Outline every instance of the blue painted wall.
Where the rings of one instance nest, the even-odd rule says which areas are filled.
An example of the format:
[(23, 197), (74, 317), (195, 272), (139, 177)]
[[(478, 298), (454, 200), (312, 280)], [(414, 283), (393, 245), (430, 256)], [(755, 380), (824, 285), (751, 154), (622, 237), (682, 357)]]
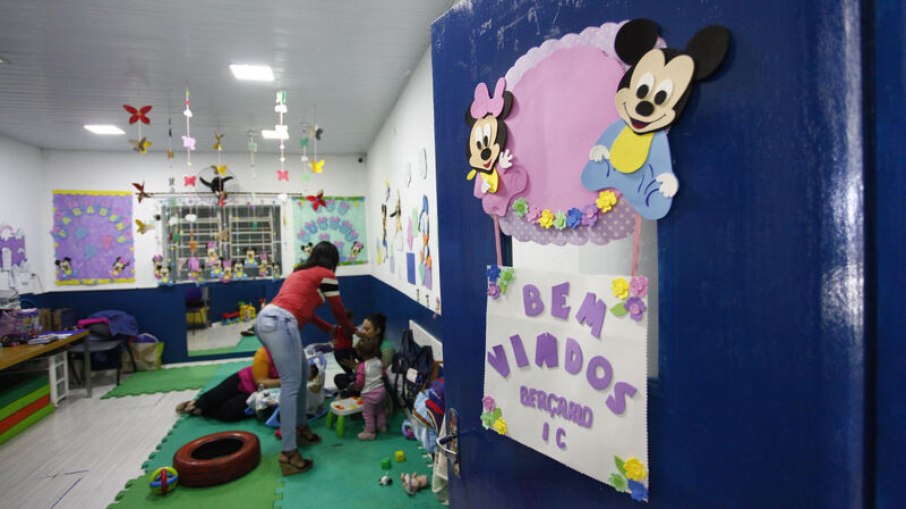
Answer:
[[(80, 319), (101, 310), (118, 309), (136, 317), (140, 330), (154, 335), (165, 343), (163, 358), (164, 364), (216, 358), (225, 358), (249, 355), (244, 353), (189, 358), (186, 345), (186, 329), (184, 296), (189, 284), (143, 289), (57, 292), (25, 296), (38, 307), (57, 308), (74, 308)], [(433, 317), (433, 312), (423, 307), (388, 285), (371, 276), (345, 276), (339, 278), (342, 298), (346, 307), (355, 313), (355, 324), (361, 323), (365, 316), (373, 312), (383, 312), (388, 318), (385, 338), (398, 346), (403, 329), (407, 327), (409, 318), (416, 320), (439, 338), (441, 333), (441, 317)], [(239, 281), (227, 284), (214, 283), (209, 285), (212, 320), (217, 320), (222, 312), (235, 309), (239, 300), (248, 300), (250, 295), (263, 297), (270, 301), (278, 292), (283, 280), (267, 281)], [(303, 328), (303, 342), (307, 344), (329, 341), (329, 337), (314, 326)], [(328, 306), (321, 306), (318, 311), (319, 316), (331, 323), (336, 323)]]
[(906, 205), (901, 194), (906, 187), (906, 163), (904, 159), (903, 137), (906, 132), (906, 103), (903, 99), (906, 80), (906, 5), (896, 0), (877, 1), (873, 20), (875, 27), (873, 74), (877, 79), (874, 87), (876, 156), (869, 194), (869, 204), (874, 196), (874, 221), (869, 224), (869, 231), (873, 233), (876, 264), (871, 279), (878, 282), (868, 301), (867, 312), (877, 317), (876, 340), (876, 431), (867, 435), (875, 440), (876, 491), (877, 507), (881, 509), (893, 509), (906, 507), (906, 464), (902, 461), (906, 454), (906, 399), (902, 396), (906, 383), (906, 349), (903, 341), (906, 336), (906, 309), (902, 295), (906, 286), (906, 270), (902, 269), (906, 256)]
[[(659, 22), (670, 45), (681, 47), (700, 27), (717, 22), (731, 29), (734, 41), (722, 71), (699, 88), (670, 136), (675, 168), (684, 186), (659, 228), (660, 302), (660, 378), (650, 386), (649, 417), (652, 508), (870, 508), (871, 494), (864, 462), (866, 369), (865, 365), (862, 109), (861, 3), (847, 0), (764, 0), (757, 2), (672, 2), (664, 0), (577, 1), (477, 0), (461, 3), (432, 25), (432, 38), (438, 183), (439, 232), (441, 257), (458, 262), (443, 264), (444, 338), (457, 344), (446, 351), (447, 404), (459, 410), (464, 430), (478, 428), (482, 392), (485, 284), (482, 267), (495, 259), (491, 224), (464, 178), (467, 168), (462, 148), (469, 132), (462, 118), (477, 82), (494, 83), (523, 52), (547, 39), (606, 22), (646, 16)], [(462, 436), (462, 479), (450, 481), (453, 508), (640, 507), (626, 497), (504, 437), (481, 431)]]

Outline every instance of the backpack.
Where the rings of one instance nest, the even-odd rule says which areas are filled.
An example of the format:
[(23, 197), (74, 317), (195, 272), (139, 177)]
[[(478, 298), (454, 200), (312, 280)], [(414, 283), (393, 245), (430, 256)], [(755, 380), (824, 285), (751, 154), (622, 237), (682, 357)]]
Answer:
[(403, 407), (411, 409), (417, 395), (429, 382), (434, 366), (433, 351), (430, 346), (418, 345), (414, 340), (411, 329), (406, 329), (403, 333), (400, 349), (394, 356), (391, 370), (395, 374), (394, 385), (398, 391), (399, 403)]

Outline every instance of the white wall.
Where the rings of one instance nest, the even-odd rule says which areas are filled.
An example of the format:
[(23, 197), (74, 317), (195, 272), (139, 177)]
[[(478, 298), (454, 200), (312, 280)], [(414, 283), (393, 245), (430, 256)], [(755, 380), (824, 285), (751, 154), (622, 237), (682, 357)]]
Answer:
[[(24, 231), (26, 242), (26, 255), (28, 259), (28, 271), (15, 274), (19, 282), (18, 289), (22, 292), (31, 292), (39, 289), (38, 281), (28, 275), (41, 267), (49, 258), (44, 256), (41, 242), (44, 236), (49, 237), (49, 229), (43, 230), (40, 216), (33, 203), (40, 193), (42, 177), (41, 151), (29, 145), (0, 136), (0, 224), (5, 223), (13, 227)], [(0, 289), (8, 289), (10, 282), (10, 273), (0, 273)]]
[[(39, 231), (45, 233), (52, 229), (52, 191), (56, 189), (87, 190), (133, 190), (131, 183), (144, 181), (148, 192), (165, 192), (169, 190), (169, 177), (176, 177), (176, 191), (193, 191), (182, 186), (184, 175), (192, 174), (217, 161), (217, 153), (192, 153), (193, 166), (191, 170), (185, 166), (185, 154), (178, 152), (171, 168), (163, 152), (159, 151), (141, 155), (133, 152), (45, 151), (41, 152), (40, 164), (44, 177), (28, 208), (39, 222)], [(277, 182), (276, 171), (279, 167), (278, 155), (257, 153), (255, 157), (255, 168), (251, 168), (249, 153), (223, 153), (220, 160), (237, 179), (240, 191), (313, 194), (322, 189), (326, 195), (366, 195), (365, 165), (357, 162), (355, 157), (318, 155), (326, 161), (323, 174), (310, 175), (309, 182), (302, 182), (303, 168), (297, 153), (287, 154), (286, 166), (290, 173), (290, 182)], [(160, 227), (143, 235), (134, 232), (136, 280), (134, 284), (118, 284), (70, 287), (58, 287), (54, 284), (53, 245), (49, 234), (41, 235), (44, 260), (36, 266), (47, 290), (68, 290), (113, 289), (157, 286), (153, 275), (152, 256), (160, 251)], [(292, 210), (288, 208), (285, 213), (283, 269), (290, 269), (294, 257)], [(145, 199), (141, 205), (134, 201), (133, 218), (151, 220), (158, 210), (158, 201)], [(339, 275), (368, 274), (368, 265), (339, 267)], [(198, 193), (210, 196), (205, 187), (198, 182)], [(233, 198), (240, 204), (249, 198), (237, 196)], [(233, 141), (244, 147), (246, 140)], [(227, 149), (231, 140), (224, 139), (224, 144)], [(259, 141), (261, 149), (268, 142)], [(199, 143), (208, 141), (199, 137)]]
[[(430, 309), (437, 309), (440, 292), (436, 181), (433, 104), (433, 84), (429, 49), (421, 59), (367, 154), (368, 176), (368, 232), (374, 276)], [(422, 209), (422, 196), (427, 196), (429, 204), (429, 248), (433, 262), (431, 290), (425, 288), (417, 274), (415, 285), (408, 283), (405, 257), (408, 252), (418, 253), (421, 239), (417, 231), (413, 232), (413, 250), (408, 248), (407, 221), (414, 209)], [(389, 215), (396, 207), (397, 193), (399, 193), (403, 215), (402, 232), (397, 232), (395, 218), (387, 217), (387, 237), (388, 251), (381, 261), (374, 255), (376, 246), (383, 236), (380, 204), (386, 203)], [(427, 175), (422, 179), (417, 170), (423, 149), (426, 156)], [(388, 181), (390, 186), (390, 198), (385, 202), (386, 188)], [(411, 179), (406, 178), (411, 169)], [(388, 254), (393, 256), (394, 262), (389, 259)], [(412, 227), (417, 230), (417, 223)]]

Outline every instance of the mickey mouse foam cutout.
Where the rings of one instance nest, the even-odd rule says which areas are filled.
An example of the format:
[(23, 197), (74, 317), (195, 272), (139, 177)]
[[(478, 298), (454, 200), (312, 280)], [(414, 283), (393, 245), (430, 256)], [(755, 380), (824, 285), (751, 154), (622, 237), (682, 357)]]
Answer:
[(703, 80), (715, 72), (725, 57), (731, 36), (726, 28), (716, 25), (705, 27), (693, 36), (684, 51), (671, 48), (655, 48), (659, 29), (652, 20), (639, 19), (627, 22), (618, 31), (615, 42), (616, 53), (623, 62), (631, 66), (622, 79), (615, 97), (615, 103), (620, 119), (607, 128), (589, 153), (589, 161), (584, 168), (581, 179), (584, 186), (593, 191), (609, 188), (616, 188), (644, 219), (655, 220), (664, 217), (668, 212), (678, 188), (678, 181), (673, 173), (669, 147), (664, 129), (672, 125), (680, 115), (691, 94), (694, 82)]
[(123, 260), (122, 257), (116, 257), (111, 269), (111, 276), (119, 276), (125, 269), (129, 264), (129, 262)]
[(72, 275), (71, 257), (66, 257), (61, 260), (55, 260), (55, 264), (57, 268), (59, 278), (67, 277)]
[(507, 128), (503, 121), (509, 114), (513, 105), (513, 93), (504, 90), (506, 82), (504, 78), (500, 78), (495, 85), (494, 96), (490, 97), (486, 83), (479, 83), (475, 88), (473, 101), (466, 113), (465, 119), (471, 130), (467, 147), (467, 153), (471, 170), (466, 177), (470, 182), (479, 173), (483, 181), (481, 189), (485, 193), (497, 193), (499, 181), (498, 167), (504, 170), (512, 166), (512, 156), (506, 148), (507, 138)]

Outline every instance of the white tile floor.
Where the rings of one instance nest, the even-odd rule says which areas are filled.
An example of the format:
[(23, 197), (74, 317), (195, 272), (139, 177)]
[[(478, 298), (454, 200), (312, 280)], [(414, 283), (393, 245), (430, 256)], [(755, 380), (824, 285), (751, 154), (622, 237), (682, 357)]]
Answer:
[(253, 322), (239, 322), (234, 324), (222, 325), (218, 322), (214, 322), (210, 327), (203, 329), (186, 330), (187, 343), (187, 347), (190, 354), (194, 351), (233, 347), (237, 345), (242, 338), (240, 332), (247, 329), (252, 326)]
[(124, 488), (126, 481), (142, 474), (141, 465), (174, 424), (178, 416), (174, 410), (178, 403), (194, 396), (198, 391), (194, 390), (106, 399), (101, 401), (101, 396), (114, 387), (114, 375), (112, 371), (96, 373), (92, 399), (87, 398), (84, 388), (71, 388), (69, 396), (61, 401), (57, 409), (38, 423), (0, 447), (0, 509), (103, 509), (113, 502), (116, 494)]

